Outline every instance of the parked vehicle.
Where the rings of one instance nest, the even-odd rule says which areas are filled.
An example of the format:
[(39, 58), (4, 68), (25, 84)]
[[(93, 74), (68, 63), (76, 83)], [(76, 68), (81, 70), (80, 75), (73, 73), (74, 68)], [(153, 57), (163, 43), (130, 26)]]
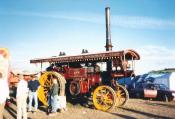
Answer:
[(168, 101), (172, 101), (174, 97), (173, 95), (174, 91), (170, 91), (164, 84), (157, 84), (145, 82), (141, 83), (138, 83), (134, 86), (136, 87), (131, 89), (130, 88), (129, 93), (131, 97), (142, 98), (148, 98), (155, 99), (168, 102)]

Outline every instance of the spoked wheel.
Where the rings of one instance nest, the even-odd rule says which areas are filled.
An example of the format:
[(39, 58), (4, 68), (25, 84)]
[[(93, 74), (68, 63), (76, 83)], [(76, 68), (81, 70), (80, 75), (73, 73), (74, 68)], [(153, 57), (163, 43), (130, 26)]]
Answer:
[(113, 109), (115, 107), (116, 103), (116, 96), (115, 92), (111, 87), (107, 86), (100, 86), (96, 88), (93, 94), (93, 102), (96, 109), (104, 111), (109, 111)]
[(116, 85), (116, 105), (117, 107), (122, 106), (124, 106), (127, 102), (129, 98), (129, 95), (127, 90), (124, 86), (120, 85)]
[(65, 82), (64, 82), (65, 80), (63, 76), (56, 72), (46, 72), (40, 77), (39, 82), (40, 82), (40, 86), (38, 90), (38, 97), (41, 102), (46, 106), (49, 106), (48, 102), (49, 98), (49, 94), (51, 90), (53, 84), (53, 80), (52, 80), (53, 78), (57, 79), (59, 91), (58, 89), (58, 95), (59, 95), (65, 91)]

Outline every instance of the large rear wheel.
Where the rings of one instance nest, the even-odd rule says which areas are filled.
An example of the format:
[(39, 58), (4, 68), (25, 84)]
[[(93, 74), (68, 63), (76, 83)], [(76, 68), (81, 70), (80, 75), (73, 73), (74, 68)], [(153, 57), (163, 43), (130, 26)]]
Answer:
[(107, 86), (103, 85), (105, 86), (99, 86), (94, 90), (93, 95), (93, 103), (96, 109), (104, 111), (109, 111), (111, 110), (115, 107), (116, 103), (116, 96), (115, 92), (111, 87)]
[(58, 95), (63, 95), (65, 92), (65, 81), (64, 77), (60, 74), (56, 72), (48, 71), (50, 72), (46, 72), (42, 75), (41, 76), (39, 80), (40, 84), (40, 86), (38, 90), (38, 97), (41, 102), (46, 106), (49, 106), (48, 102), (50, 90), (51, 90), (53, 84), (53, 80), (52, 80), (53, 78), (57, 79), (59, 91), (58, 89)]

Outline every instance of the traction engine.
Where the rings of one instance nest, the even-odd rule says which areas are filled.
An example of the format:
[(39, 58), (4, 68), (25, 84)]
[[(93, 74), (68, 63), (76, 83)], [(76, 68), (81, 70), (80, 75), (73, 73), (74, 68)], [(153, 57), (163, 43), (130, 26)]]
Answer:
[[(85, 50), (83, 50), (83, 54), (79, 55), (70, 56), (66, 56), (65, 53), (60, 52), (60, 56), (46, 58), (42, 58), (34, 59), (30, 60), (30, 63), (40, 63), (42, 68), (42, 63), (50, 63), (50, 66), (46, 70), (41, 76), (39, 81), (41, 85), (39, 89), (39, 93), (38, 95), (39, 99), (43, 104), (48, 106), (48, 93), (53, 83), (51, 79), (55, 78), (58, 80), (59, 88), (58, 95), (62, 95), (66, 89), (66, 94), (73, 98), (77, 98), (81, 96), (90, 94), (90, 97), (92, 94), (93, 105), (94, 103), (95, 108), (104, 111), (108, 111), (112, 109), (116, 106), (123, 106), (127, 101), (129, 97), (128, 93), (125, 87), (117, 83), (116, 80), (125, 77), (130, 77), (135, 75), (134, 73), (135, 61), (140, 59), (139, 54), (135, 51), (130, 49), (128, 50), (116, 51), (112, 51), (112, 47), (110, 29), (110, 8), (106, 7), (105, 11), (106, 17), (106, 51), (99, 53), (89, 53)], [(65, 79), (67, 83), (65, 88)], [(105, 64), (105, 68), (101, 68), (104, 66)]]

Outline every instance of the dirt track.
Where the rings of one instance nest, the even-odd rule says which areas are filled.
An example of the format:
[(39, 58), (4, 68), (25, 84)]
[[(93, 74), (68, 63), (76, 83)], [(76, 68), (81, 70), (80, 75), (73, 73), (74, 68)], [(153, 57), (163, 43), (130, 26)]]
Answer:
[[(55, 116), (50, 116), (46, 115), (45, 110), (44, 112), (44, 107), (40, 107), (40, 110), (34, 114), (30, 112), (27, 116), (33, 119), (113, 119), (128, 118), (133, 119), (137, 118), (141, 119), (152, 118), (173, 118), (175, 119), (175, 102), (170, 102), (166, 103), (164, 102), (154, 101), (135, 99), (130, 99), (125, 107), (121, 108), (117, 108), (110, 112), (104, 112), (93, 109), (88, 108), (78, 105), (72, 106), (74, 105), (68, 104), (68, 111), (61, 113), (58, 112)], [(5, 119), (12, 119), (16, 118), (16, 105), (14, 104), (12, 104), (5, 110), (4, 115)]]

